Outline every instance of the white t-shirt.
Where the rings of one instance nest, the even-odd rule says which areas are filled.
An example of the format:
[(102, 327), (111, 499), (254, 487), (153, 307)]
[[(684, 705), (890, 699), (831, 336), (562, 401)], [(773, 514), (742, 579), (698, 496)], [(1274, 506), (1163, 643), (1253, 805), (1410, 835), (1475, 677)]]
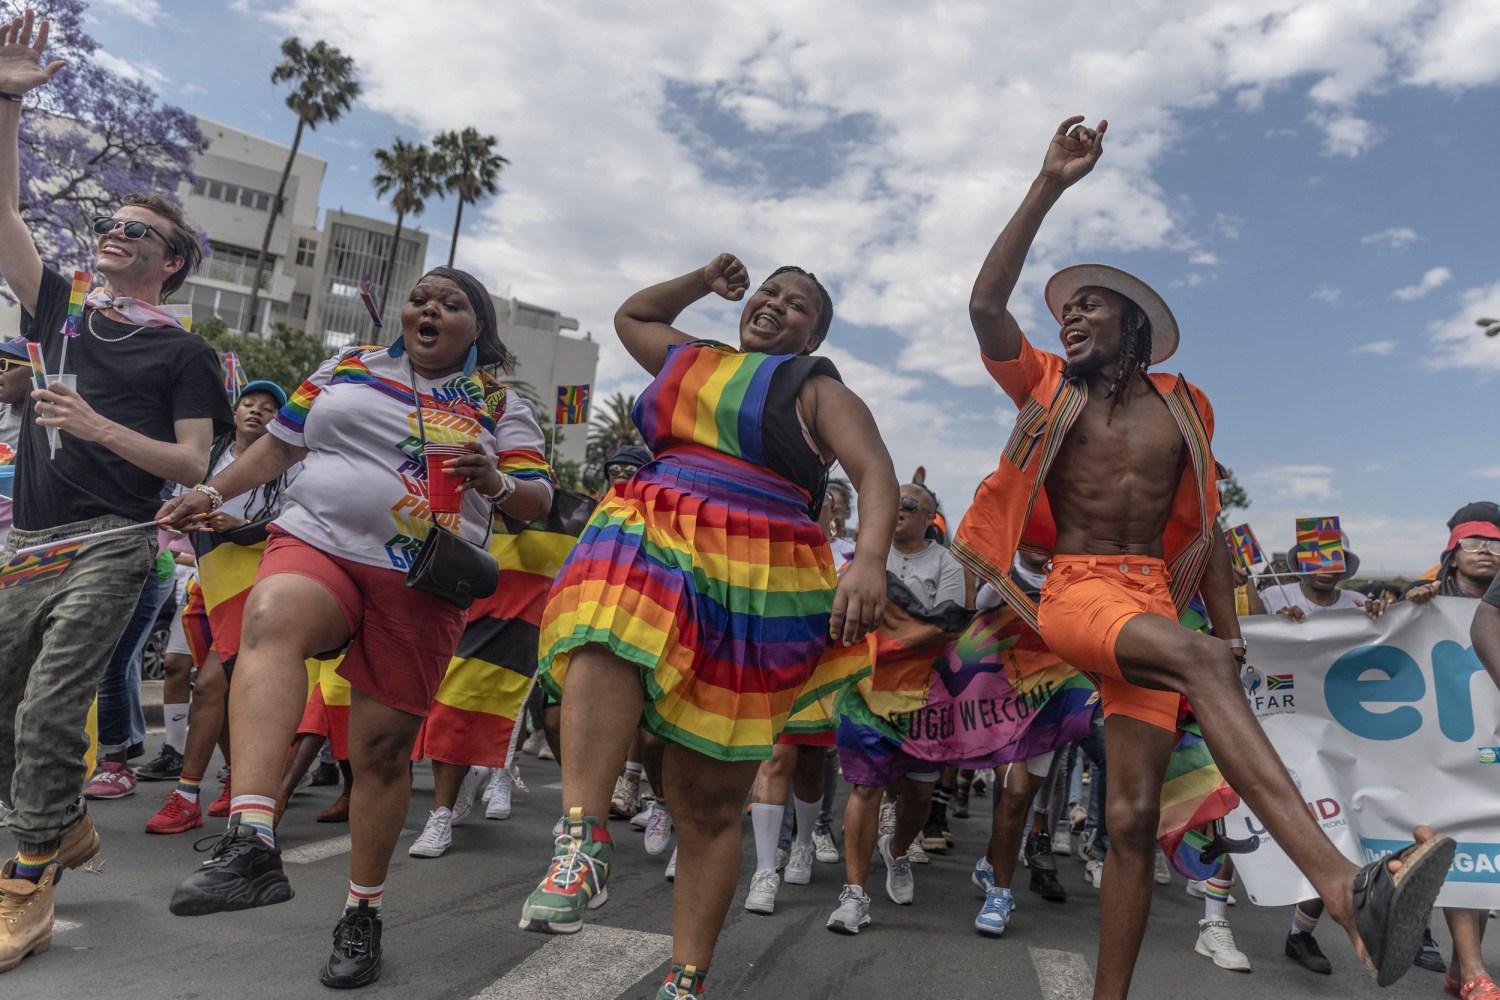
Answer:
[[(409, 363), (379, 347), (357, 349), (325, 362), (296, 392), (270, 425), (269, 432), (290, 445), (309, 449), (301, 473), (287, 491), (285, 507), (275, 523), (280, 529), (323, 551), (368, 565), (405, 571), (430, 529), (427, 480), (416, 406), (411, 392), (412, 374)], [(422, 396), (422, 414), (429, 443), (477, 442), (500, 470), (518, 479), (553, 483), (543, 452), (543, 436), (528, 402), (488, 376), (456, 374), (440, 380), (415, 379)], [(437, 515), (438, 523), (478, 544), (486, 543), (494, 514), (493, 505), (473, 491), (465, 491), (461, 512)]]
[(1360, 607), (1364, 600), (1364, 596), (1354, 591), (1339, 589), (1337, 602), (1328, 606), (1317, 604), (1308, 599), (1299, 583), (1287, 583), (1283, 585), (1273, 585), (1260, 592), (1260, 596), (1268, 612), (1274, 614), (1285, 608), (1293, 606), (1298, 607), (1308, 614), (1334, 610)]
[[(250, 509), (252, 502), (258, 510), (264, 503), (259, 492), (254, 490), (226, 500), (219, 511), (242, 520), (250, 520)], [(204, 482), (211, 480), (232, 464), (236, 457), (234, 443), (232, 443), (217, 457)], [(298, 462), (286, 470), (283, 488), (288, 487), (301, 471), (302, 463)], [(173, 490), (174, 497), (188, 493), (190, 488), (177, 483)], [(278, 511), (272, 510), (273, 515)]]
[(934, 541), (928, 541), (925, 549), (908, 555), (899, 551), (893, 546), (887, 558), (887, 568), (922, 602), (926, 610), (932, 610), (945, 601), (951, 601), (961, 606), (965, 604), (966, 586), (963, 568), (945, 547)]

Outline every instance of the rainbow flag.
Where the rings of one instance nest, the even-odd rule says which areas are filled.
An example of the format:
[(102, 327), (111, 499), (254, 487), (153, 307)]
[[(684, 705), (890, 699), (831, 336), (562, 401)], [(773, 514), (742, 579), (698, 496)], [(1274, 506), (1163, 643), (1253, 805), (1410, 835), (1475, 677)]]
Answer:
[(1297, 518), (1296, 527), (1295, 567), (1289, 567), (1296, 572), (1309, 573), (1343, 573), (1346, 567), (1340, 518), (1332, 517)]
[(92, 285), (93, 276), (90, 271), (75, 271), (70, 291), (66, 322), (62, 334), (68, 337), (78, 337), (86, 297)]
[(67, 569), (82, 546), (83, 541), (74, 541), (38, 551), (16, 556), (0, 568), (0, 589), (4, 589), (57, 578)]
[(590, 400), (591, 386), (587, 384), (557, 387), (555, 421), (558, 425), (583, 423), (587, 422)]
[(361, 299), (376, 328), (383, 328), (383, 323), (377, 305), (373, 296), (372, 280), (368, 274), (361, 278), (358, 284)]
[(1256, 565), (1266, 562), (1264, 553), (1249, 524), (1247, 523), (1227, 529), (1226, 536), (1234, 560), (1241, 569), (1248, 571)]
[(250, 381), (249, 377), (236, 352), (225, 352), (222, 356), (222, 362), (224, 389), (231, 400), (235, 399), (239, 393)]

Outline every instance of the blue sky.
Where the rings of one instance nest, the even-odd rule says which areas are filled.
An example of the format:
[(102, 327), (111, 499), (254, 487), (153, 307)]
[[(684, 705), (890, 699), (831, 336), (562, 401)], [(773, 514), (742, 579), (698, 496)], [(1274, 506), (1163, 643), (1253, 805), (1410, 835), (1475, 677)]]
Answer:
[[(604, 341), (598, 390), (638, 391), (645, 379), (609, 336), (612, 311), (633, 289), (701, 265), (722, 249), (741, 254), (755, 276), (797, 261), (830, 284), (838, 310), (828, 352), (874, 409), (903, 478), (920, 462), (954, 515), (998, 457), (1014, 411), (980, 371), (965, 308), (975, 269), (1037, 169), (1051, 129), (1072, 112), (1111, 119), (1106, 155), (1093, 175), (1069, 192), (1043, 230), (1012, 307), (1036, 342), (1056, 343), (1039, 288), (1059, 265), (1097, 258), (1138, 273), (1164, 293), (1183, 327), (1183, 348), (1166, 365), (1205, 387), (1217, 408), (1216, 452), (1251, 492), (1248, 520), (1268, 548), (1286, 547), (1297, 516), (1338, 514), (1368, 569), (1425, 569), (1445, 540), (1444, 520), (1464, 501), (1500, 497), (1500, 450), (1494, 446), (1500, 339), (1484, 340), (1473, 319), (1500, 315), (1496, 164), (1500, 162), (1500, 10), (1486, 0), (1205, 1), (1190, 8), (1154, 3), (905, 4), (897, 1), (806, 5), (702, 3), (665, 21), (657, 4), (436, 2), (418, 22), (400, 7), (317, 0), (235, 0), (229, 4), (95, 0), (91, 30), (108, 52), (188, 110), (287, 142), (294, 124), (268, 79), (281, 37), (325, 38), (357, 59), (367, 95), (346, 120), (308, 136), (304, 148), (330, 161), (322, 204), (375, 215), (370, 149), (471, 124), (497, 136), (511, 161), (500, 198), (468, 214), (458, 260), (502, 291), (563, 310)], [(706, 302), (681, 320), (693, 332), (730, 340), (737, 309)], [(424, 218), (435, 258), (445, 257), (452, 205), (435, 203)]]

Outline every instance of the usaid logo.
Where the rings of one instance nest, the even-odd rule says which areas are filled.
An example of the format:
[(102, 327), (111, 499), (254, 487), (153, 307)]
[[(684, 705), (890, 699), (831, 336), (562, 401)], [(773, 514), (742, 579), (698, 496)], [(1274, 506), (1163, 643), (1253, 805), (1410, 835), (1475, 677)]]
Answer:
[[(1287, 771), (1300, 793), (1304, 795), (1304, 802), (1313, 818), (1318, 822), (1326, 833), (1349, 826), (1341, 803), (1335, 798), (1328, 795), (1307, 800), (1301, 776), (1294, 770), (1288, 767)], [(1270, 840), (1267, 830), (1253, 814), (1247, 814), (1245, 818), (1246, 829), (1249, 834), (1266, 841)]]

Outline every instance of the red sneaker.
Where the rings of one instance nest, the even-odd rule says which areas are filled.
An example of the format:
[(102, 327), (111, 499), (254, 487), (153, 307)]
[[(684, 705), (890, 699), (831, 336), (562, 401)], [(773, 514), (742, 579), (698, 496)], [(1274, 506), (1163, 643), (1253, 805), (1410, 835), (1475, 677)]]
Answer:
[(178, 834), (203, 826), (201, 811), (198, 802), (190, 802), (175, 790), (165, 798), (165, 805), (146, 823), (146, 832), (153, 834)]
[(232, 797), (231, 786), (231, 780), (225, 780), (220, 796), (207, 808), (207, 816), (221, 818), (229, 816)]

